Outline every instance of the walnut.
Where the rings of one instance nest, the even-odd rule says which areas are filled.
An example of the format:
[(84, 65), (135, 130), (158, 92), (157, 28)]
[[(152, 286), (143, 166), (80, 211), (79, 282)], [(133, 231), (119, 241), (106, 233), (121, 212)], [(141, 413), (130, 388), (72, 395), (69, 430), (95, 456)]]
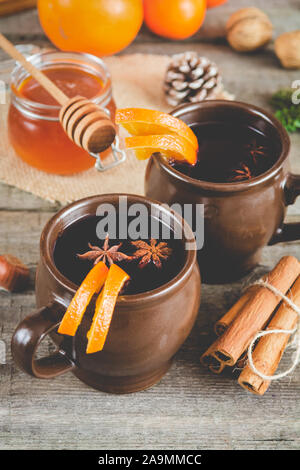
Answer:
[(300, 30), (289, 32), (280, 35), (275, 42), (275, 52), (281, 63), (283, 67), (288, 68), (300, 68)]
[(273, 27), (267, 15), (259, 9), (254, 7), (249, 7), (237, 11), (231, 15), (227, 22), (226, 28), (227, 34), (227, 39), (230, 45), (236, 50), (241, 52), (248, 51), (252, 51), (262, 47), (271, 40)]

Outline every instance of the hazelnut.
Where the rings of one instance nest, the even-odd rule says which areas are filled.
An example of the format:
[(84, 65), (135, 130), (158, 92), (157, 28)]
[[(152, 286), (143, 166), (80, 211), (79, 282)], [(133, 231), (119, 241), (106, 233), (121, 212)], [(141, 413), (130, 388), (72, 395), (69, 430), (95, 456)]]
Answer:
[(15, 291), (21, 290), (25, 286), (28, 281), (29, 277), (29, 270), (19, 259), (14, 256), (8, 254), (6, 255), (0, 255), (0, 287), (10, 292)]
[(280, 35), (275, 42), (275, 52), (283, 67), (288, 68), (300, 68), (300, 30), (289, 32)]
[(262, 47), (271, 40), (273, 27), (267, 15), (259, 9), (254, 7), (249, 7), (237, 11), (231, 15), (226, 24), (227, 38), (230, 45), (236, 50), (241, 52), (248, 51), (252, 51)]

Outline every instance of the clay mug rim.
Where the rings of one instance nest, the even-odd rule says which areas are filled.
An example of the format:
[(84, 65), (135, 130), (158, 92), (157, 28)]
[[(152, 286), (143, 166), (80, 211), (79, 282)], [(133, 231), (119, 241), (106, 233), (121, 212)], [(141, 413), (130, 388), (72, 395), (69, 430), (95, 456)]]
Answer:
[[(63, 208), (54, 215), (46, 224), (42, 232), (40, 240), (40, 256), (44, 265), (59, 285), (73, 297), (79, 287), (60, 272), (56, 266), (53, 257), (54, 246), (58, 236), (62, 234), (66, 228), (82, 218), (95, 214), (91, 209), (96, 207), (102, 203), (118, 203), (120, 197), (126, 196), (128, 199), (128, 204), (137, 202), (146, 204), (148, 209), (154, 206), (156, 210), (171, 214), (170, 222), (175, 223), (177, 227), (184, 227), (182, 241), (183, 243), (196, 241), (192, 230), (188, 224), (180, 215), (168, 208), (162, 203), (153, 199), (143, 196), (124, 193), (112, 193), (86, 197), (76, 201)], [(117, 301), (118, 307), (133, 305), (140, 305), (141, 302), (154, 302), (160, 297), (169, 294), (187, 279), (191, 273), (197, 257), (195, 248), (189, 250), (185, 250), (186, 255), (183, 266), (177, 275), (163, 285), (148, 291), (136, 294), (120, 296)], [(82, 210), (82, 216), (72, 220), (71, 218), (76, 210)], [(71, 222), (63, 228), (58, 228), (66, 219)], [(89, 208), (89, 210), (83, 211)]]

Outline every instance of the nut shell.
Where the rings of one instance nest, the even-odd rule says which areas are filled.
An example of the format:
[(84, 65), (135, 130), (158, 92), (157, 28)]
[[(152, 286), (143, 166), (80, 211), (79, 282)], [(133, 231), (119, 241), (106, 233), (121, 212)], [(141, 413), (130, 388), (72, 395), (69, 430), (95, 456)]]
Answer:
[(283, 67), (287, 68), (296, 69), (300, 68), (300, 30), (296, 30), (298, 31), (289, 32), (281, 34), (275, 41), (275, 52)]
[(19, 259), (12, 255), (7, 254), (5, 255), (0, 255), (0, 287), (10, 292), (22, 290), (26, 285), (29, 279), (29, 271), (28, 267), (23, 264)]
[(232, 48), (240, 52), (246, 52), (255, 50), (261, 48), (271, 40), (272, 36), (273, 27), (267, 15), (261, 10), (254, 7), (240, 9), (229, 17), (226, 25), (227, 39)]

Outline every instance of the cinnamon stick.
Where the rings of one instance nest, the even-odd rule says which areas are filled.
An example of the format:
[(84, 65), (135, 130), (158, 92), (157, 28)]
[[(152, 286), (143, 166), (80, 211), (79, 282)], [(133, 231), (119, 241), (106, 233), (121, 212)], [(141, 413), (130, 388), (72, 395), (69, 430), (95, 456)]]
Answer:
[(214, 373), (219, 374), (223, 371), (226, 366), (225, 364), (220, 362), (214, 355), (210, 354), (209, 349), (207, 352), (202, 355), (201, 359), (200, 359), (203, 365), (207, 367)]
[[(217, 321), (214, 327), (215, 332), (217, 336), (221, 336), (236, 317), (249, 299), (256, 286), (250, 286), (245, 292), (243, 296), (234, 304), (226, 314)], [(219, 374), (223, 371), (226, 366), (225, 363), (220, 362), (220, 360), (215, 356), (213, 352), (213, 348), (209, 348), (202, 356), (200, 360), (204, 366), (206, 366), (214, 373)], [(245, 351), (240, 358), (237, 363), (237, 368), (243, 369), (246, 363), (247, 359), (247, 354)]]
[[(202, 364), (207, 367), (214, 373), (219, 374), (227, 367), (225, 363), (224, 362), (220, 362), (220, 360), (212, 354), (205, 352), (201, 358), (201, 360)], [(247, 352), (245, 351), (236, 363), (233, 370), (233, 367), (231, 368), (233, 373), (237, 370), (241, 371), (246, 366), (247, 360)]]
[(236, 369), (238, 369), (243, 370), (245, 367), (247, 363), (248, 357), (247, 351), (245, 351), (238, 360), (235, 365)]
[(209, 368), (213, 373), (220, 374), (224, 369), (226, 367), (225, 364), (221, 363), (218, 359), (212, 356), (211, 357), (211, 362), (209, 366)]
[(202, 356), (201, 355), (200, 361), (204, 366), (208, 367), (213, 366), (217, 366), (220, 362), (214, 355), (214, 348), (212, 347), (213, 345), (209, 347)]
[[(260, 338), (252, 355), (255, 367), (263, 374), (267, 376), (273, 376), (279, 364), (288, 341), (291, 335), (284, 333), (275, 333)], [(282, 303), (269, 324), (267, 329), (285, 329), (287, 330), (294, 329), (297, 323), (298, 317), (297, 313), (286, 303), (283, 300)], [(270, 381), (264, 380), (251, 369), (250, 365), (247, 365), (240, 375), (238, 382), (245, 389), (255, 394), (263, 395), (270, 385)], [(295, 305), (300, 306), (300, 276), (294, 284), (287, 296)]]
[(250, 286), (245, 292), (243, 296), (231, 307), (229, 311), (218, 320), (215, 324), (214, 329), (217, 336), (221, 336), (227, 329), (229, 326), (237, 316), (241, 310), (249, 300), (250, 297), (255, 289), (257, 289), (257, 286)]
[[(222, 336), (217, 339), (210, 348), (210, 354), (217, 358), (220, 362), (224, 362), (228, 366), (233, 366), (243, 353), (248, 347), (252, 339), (257, 332), (262, 329), (281, 300), (281, 298), (262, 285), (258, 287), (235, 319)], [(295, 257), (287, 256), (282, 258), (272, 271), (262, 279), (284, 294), (288, 291), (291, 286), (300, 274), (300, 263)]]
[[(236, 302), (226, 314), (217, 321), (214, 327), (215, 333), (219, 336), (225, 332), (228, 327), (236, 317), (242, 308), (246, 303), (249, 299), (251, 293), (254, 289), (254, 286), (250, 286), (246, 291), (242, 297)], [(216, 373), (220, 373), (225, 368), (225, 364), (221, 368), (221, 364), (218, 358), (213, 355), (214, 349), (215, 348), (209, 347), (201, 357), (200, 360), (203, 365), (208, 367), (212, 372)]]

